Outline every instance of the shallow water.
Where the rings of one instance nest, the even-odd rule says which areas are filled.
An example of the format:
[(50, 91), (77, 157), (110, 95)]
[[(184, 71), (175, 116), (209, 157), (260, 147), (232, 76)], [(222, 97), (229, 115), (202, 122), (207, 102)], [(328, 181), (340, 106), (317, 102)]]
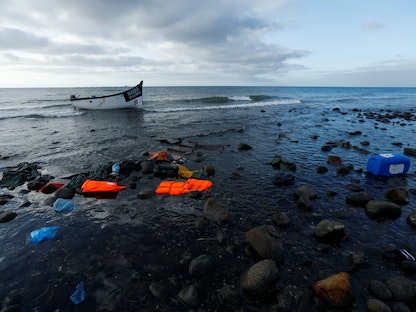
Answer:
[[(292, 225), (287, 229), (279, 231), (286, 249), (285, 262), (279, 269), (281, 276), (279, 287), (293, 285), (306, 292), (319, 279), (341, 271), (351, 271), (347, 256), (354, 252), (364, 252), (371, 262), (369, 268), (352, 273), (351, 280), (358, 308), (364, 307), (368, 284), (371, 279), (383, 279), (399, 271), (381, 260), (381, 254), (387, 247), (402, 246), (415, 253), (414, 232), (406, 222), (406, 217), (415, 207), (413, 194), (409, 205), (403, 206), (401, 218), (395, 220), (377, 221), (369, 219), (362, 208), (351, 207), (344, 202), (349, 192), (346, 187), (353, 180), (378, 199), (383, 199), (386, 189), (400, 184), (412, 190), (416, 182), (413, 163), (406, 177), (378, 179), (365, 174), (367, 159), (373, 153), (403, 153), (403, 147), (413, 147), (415, 128), (413, 121), (394, 120), (386, 124), (357, 116), (360, 112), (413, 111), (415, 89), (329, 88), (144, 88), (144, 111), (125, 110), (108, 112), (72, 110), (65, 96), (85, 92), (117, 92), (119, 88), (75, 89), (1, 89), (0, 124), (2, 131), (0, 146), (0, 169), (5, 171), (24, 161), (42, 165), (42, 173), (54, 175), (56, 181), (67, 182), (64, 177), (91, 169), (110, 161), (146, 159), (143, 152), (165, 150), (170, 146), (159, 141), (168, 138), (180, 138), (185, 141), (224, 145), (223, 153), (203, 150), (187, 155), (186, 167), (197, 170), (205, 165), (212, 165), (215, 170), (209, 195), (224, 205), (233, 215), (233, 222), (221, 227), (211, 223), (200, 229), (195, 225), (202, 216), (206, 198), (156, 196), (143, 200), (137, 198), (138, 191), (144, 188), (156, 188), (161, 179), (139, 174), (137, 189), (123, 190), (115, 200), (98, 200), (77, 195), (73, 200), (77, 207), (73, 212), (59, 214), (43, 202), (49, 196), (38, 192), (22, 193), (24, 185), (13, 190), (1, 189), (0, 194), (11, 194), (16, 196), (0, 209), (17, 211), (17, 218), (0, 226), (1, 257), (0, 300), (4, 305), (19, 304), (23, 311), (74, 310), (69, 296), (81, 280), (85, 283), (87, 299), (76, 308), (82, 312), (103, 309), (129, 311), (186, 310), (176, 297), (179, 288), (195, 283), (201, 292), (200, 311), (221, 309), (216, 292), (224, 285), (239, 287), (239, 277), (257, 260), (247, 253), (244, 234), (252, 227), (272, 223), (272, 216), (282, 210), (288, 214)], [(313, 227), (324, 217), (344, 222), (349, 238), (338, 246), (323, 248), (312, 235)], [(270, 183), (276, 171), (268, 164), (276, 154), (296, 163), (296, 183), (288, 187), (278, 187)], [(197, 278), (189, 276), (186, 257), (194, 258), (205, 253), (214, 255), (217, 263), (210, 275)], [(305, 183), (313, 184), (320, 197), (313, 201), (313, 212), (304, 212), (293, 203), (293, 189)], [(27, 242), (30, 231), (47, 225), (59, 225), (56, 238), (34, 246)], [(337, 175), (335, 168), (326, 164), (328, 155), (337, 155), (356, 170), (345, 176)], [(322, 152), (321, 147), (327, 142), (346, 140), (369, 151), (367, 155), (351, 148), (336, 147), (331, 152)], [(161, 300), (149, 293), (149, 284), (157, 282), (169, 288), (170, 293)], [(267, 304), (255, 303), (242, 295), (245, 311), (263, 310)], [(250, 144), (254, 149), (247, 151), (238, 151), (238, 143)], [(328, 166), (329, 172), (317, 175), (316, 168), (321, 165)], [(27, 200), (33, 203), (27, 207), (18, 207)], [(327, 190), (337, 192), (336, 196), (327, 196)], [(362, 141), (370, 141), (370, 146), (361, 146)], [(220, 243), (217, 237), (220, 233), (225, 239)], [(359, 129), (362, 135), (349, 135)], [(402, 141), (402, 146), (392, 145)]]

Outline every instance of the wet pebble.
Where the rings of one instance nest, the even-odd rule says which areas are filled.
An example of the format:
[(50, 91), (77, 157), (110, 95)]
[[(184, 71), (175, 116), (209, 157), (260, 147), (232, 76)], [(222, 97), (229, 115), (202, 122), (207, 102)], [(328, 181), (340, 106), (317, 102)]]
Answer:
[(205, 204), (203, 214), (204, 212), (204, 217), (208, 219), (209, 220), (213, 221), (220, 225), (223, 225), (230, 222), (232, 220), (232, 216), (230, 212), (221, 204), (216, 200), (213, 198), (209, 198), (206, 202)]
[(5, 223), (11, 221), (16, 218), (17, 214), (16, 212), (10, 211), (0, 211), (0, 223)]
[(372, 200), (373, 200), (373, 196), (370, 193), (366, 192), (355, 192), (357, 193), (349, 194), (346, 198), (346, 203), (353, 206), (360, 207), (365, 207), (368, 202)]
[(204, 254), (197, 257), (198, 258), (192, 260), (189, 264), (189, 274), (192, 276), (199, 276), (203, 275), (207, 273), (212, 269), (215, 264), (215, 259), (210, 255)]
[(405, 205), (409, 204), (410, 198), (409, 192), (408, 192), (406, 188), (402, 187), (394, 187), (396, 188), (389, 189), (386, 193), (385, 195), (387, 199), (399, 205)]
[(188, 285), (181, 289), (178, 294), (178, 297), (181, 303), (183, 303), (186, 307), (191, 308), (197, 308), (200, 304), (200, 296), (197, 287), (194, 285)]
[(380, 281), (378, 280), (371, 280), (369, 284), (369, 292), (378, 298), (385, 301), (390, 301), (392, 298), (392, 293), (387, 287), (387, 286)]
[(378, 200), (372, 200), (367, 203), (365, 208), (366, 212), (366, 213), (370, 218), (377, 219), (382, 218), (391, 219), (395, 219), (401, 216), (401, 207), (391, 202)]
[(367, 300), (366, 305), (368, 312), (391, 312), (391, 310), (389, 306), (385, 303), (377, 299), (372, 298)]
[(275, 284), (279, 276), (278, 268), (274, 260), (269, 259), (265, 259), (260, 261), (252, 266), (241, 276), (240, 283), (243, 290), (252, 296), (261, 298), (266, 297), (272, 293), (275, 289)]
[(284, 252), (283, 246), (279, 238), (277, 231), (274, 226), (266, 225), (253, 228), (246, 233), (246, 238), (249, 244), (253, 249), (261, 258), (266, 259), (272, 259), (279, 263), (279, 262), (283, 261), (285, 250)]
[(323, 219), (317, 224), (313, 230), (313, 234), (319, 241), (332, 244), (338, 243), (344, 239), (346, 235), (345, 230), (345, 225), (337, 221), (327, 219)]

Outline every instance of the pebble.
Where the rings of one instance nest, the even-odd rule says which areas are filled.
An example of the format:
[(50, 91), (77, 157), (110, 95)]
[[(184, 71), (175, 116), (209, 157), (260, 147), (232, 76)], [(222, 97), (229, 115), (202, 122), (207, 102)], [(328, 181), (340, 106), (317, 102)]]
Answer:
[(260, 261), (252, 266), (242, 275), (240, 280), (240, 284), (243, 290), (252, 296), (261, 298), (266, 297), (273, 293), (275, 289), (275, 283), (279, 277), (278, 269), (276, 264), (274, 260), (269, 259), (265, 259)]
[(178, 296), (179, 299), (186, 307), (191, 308), (198, 308), (200, 304), (200, 296), (197, 287), (194, 285), (188, 285), (183, 288), (179, 291)]
[(313, 234), (319, 241), (331, 244), (335, 244), (340, 242), (346, 237), (345, 228), (344, 224), (336, 221), (327, 219), (323, 219), (317, 224), (313, 230)]
[(366, 213), (370, 218), (377, 219), (382, 218), (391, 219), (395, 219), (401, 216), (401, 207), (391, 202), (385, 201), (376, 200), (372, 200), (367, 203), (365, 208), (366, 212)]
[(253, 249), (261, 258), (266, 259), (272, 259), (279, 263), (283, 261), (284, 255), (284, 251), (283, 246), (280, 240), (275, 227), (268, 225), (263, 225), (258, 227), (253, 228), (246, 233), (246, 238), (249, 244)]
[(210, 255), (204, 254), (197, 257), (198, 258), (192, 260), (189, 264), (189, 274), (192, 276), (199, 276), (207, 274), (214, 266), (215, 264), (215, 259)]

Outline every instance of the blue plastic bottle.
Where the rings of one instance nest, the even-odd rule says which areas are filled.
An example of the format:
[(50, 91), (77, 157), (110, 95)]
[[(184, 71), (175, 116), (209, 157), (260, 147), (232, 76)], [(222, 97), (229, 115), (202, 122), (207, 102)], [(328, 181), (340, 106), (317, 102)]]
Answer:
[(114, 175), (118, 175), (120, 171), (120, 166), (118, 162), (117, 162), (113, 164), (112, 167), (112, 172)]
[(31, 242), (36, 245), (45, 240), (55, 237), (58, 226), (53, 226), (49, 227), (46, 227), (40, 228), (31, 232), (30, 235)]

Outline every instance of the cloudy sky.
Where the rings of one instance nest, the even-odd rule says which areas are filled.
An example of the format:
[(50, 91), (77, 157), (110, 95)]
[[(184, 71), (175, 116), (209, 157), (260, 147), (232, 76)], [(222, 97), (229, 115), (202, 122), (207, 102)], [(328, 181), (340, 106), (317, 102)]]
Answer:
[(0, 87), (131, 86), (144, 79), (146, 86), (195, 85), (335, 86), (416, 86), (416, 1), (412, 0), (249, 0), (146, 0), (1, 0), (0, 39)]

